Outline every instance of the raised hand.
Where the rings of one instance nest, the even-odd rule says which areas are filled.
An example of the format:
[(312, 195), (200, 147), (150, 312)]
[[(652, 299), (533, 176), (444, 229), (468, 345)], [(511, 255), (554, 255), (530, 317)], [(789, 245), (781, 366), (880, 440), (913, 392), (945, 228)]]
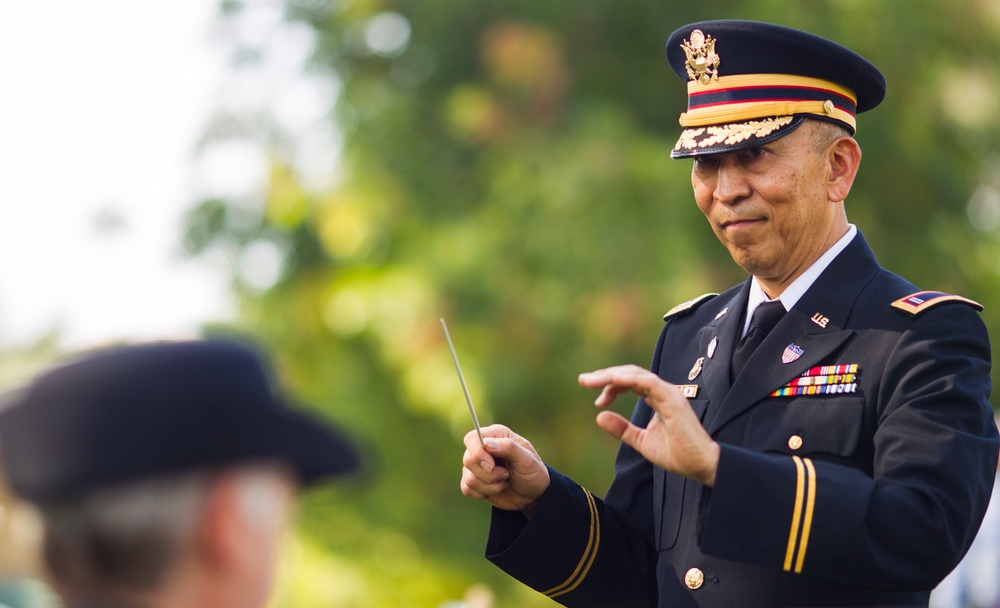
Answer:
[(675, 385), (666, 382), (650, 371), (634, 365), (625, 365), (598, 370), (580, 375), (579, 382), (583, 387), (602, 390), (594, 404), (600, 408), (608, 407), (621, 393), (632, 392), (643, 397), (655, 413), (646, 427), (641, 429), (616, 412), (603, 410), (597, 417), (597, 424), (608, 433), (630, 446), (654, 464), (668, 471), (694, 479), (710, 487), (714, 485), (720, 450), (719, 446), (706, 432), (685, 398)]

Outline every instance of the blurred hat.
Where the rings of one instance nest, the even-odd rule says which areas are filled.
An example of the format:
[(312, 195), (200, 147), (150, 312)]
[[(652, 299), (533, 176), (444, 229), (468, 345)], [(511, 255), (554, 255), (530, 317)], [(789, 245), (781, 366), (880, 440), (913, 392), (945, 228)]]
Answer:
[(271, 385), (264, 363), (254, 350), (233, 341), (208, 340), (202, 341), (154, 343), (119, 347), (97, 352), (42, 374), (0, 414), (0, 451), (10, 487), (17, 494), (33, 502), (55, 501), (116, 483), (194, 469), (273, 459), (288, 463), (306, 486), (323, 477), (348, 472), (358, 467), (358, 456), (348, 440), (328, 425), (291, 409)]
[(667, 41), (666, 56), (673, 70), (688, 84), (688, 110), (680, 115), (680, 124), (684, 129), (671, 155), (672, 159), (727, 152), (758, 146), (786, 135), (798, 127), (808, 117), (832, 122), (844, 126), (853, 135), (856, 131), (856, 115), (873, 108), (883, 100), (886, 87), (884, 77), (874, 65), (856, 53), (824, 38), (783, 26), (751, 21), (723, 20), (689, 24), (673, 32)]

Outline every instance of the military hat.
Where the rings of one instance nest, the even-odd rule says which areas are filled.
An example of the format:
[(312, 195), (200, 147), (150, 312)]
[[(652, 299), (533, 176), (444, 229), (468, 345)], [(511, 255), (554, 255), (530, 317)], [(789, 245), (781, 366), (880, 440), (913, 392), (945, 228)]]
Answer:
[(666, 44), (666, 56), (673, 70), (687, 83), (688, 108), (679, 118), (684, 129), (670, 157), (677, 158), (734, 151), (762, 145), (792, 132), (808, 117), (832, 122), (844, 126), (853, 135), (856, 131), (856, 115), (877, 106), (884, 98), (886, 85), (881, 72), (870, 62), (854, 52), (824, 38), (787, 27), (752, 21), (723, 20), (692, 23), (674, 31)]
[(166, 474), (264, 460), (282, 461), (297, 472), (301, 483), (308, 485), (321, 478), (354, 470), (359, 462), (356, 449), (338, 430), (288, 406), (287, 400), (273, 388), (267, 367), (255, 349), (231, 340), (176, 341), (121, 346), (95, 352), (45, 372), (12, 399), (12, 403), (0, 413), (0, 451), (10, 487), (17, 494), (33, 502), (57, 501), (109, 485)]

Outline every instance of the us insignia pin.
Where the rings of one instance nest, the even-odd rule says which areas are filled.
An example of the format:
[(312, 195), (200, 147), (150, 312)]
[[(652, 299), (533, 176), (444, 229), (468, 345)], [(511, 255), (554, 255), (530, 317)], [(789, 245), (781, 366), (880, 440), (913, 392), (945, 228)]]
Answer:
[(707, 357), (711, 359), (716, 351), (718, 341), (717, 337), (713, 337), (708, 345), (707, 350)]
[(805, 352), (800, 347), (794, 344), (789, 344), (784, 350), (782, 356), (782, 361), (785, 365), (798, 359)]
[(698, 377), (702, 370), (704, 361), (704, 357), (699, 357), (695, 362), (688, 375), (689, 381), (693, 381)]
[(822, 328), (826, 328), (830, 320), (829, 318), (817, 312), (811, 317), (811, 321), (812, 321)]
[(717, 320), (721, 318), (726, 315), (728, 311), (728, 307), (726, 307), (723, 309), (716, 315), (715, 320)]

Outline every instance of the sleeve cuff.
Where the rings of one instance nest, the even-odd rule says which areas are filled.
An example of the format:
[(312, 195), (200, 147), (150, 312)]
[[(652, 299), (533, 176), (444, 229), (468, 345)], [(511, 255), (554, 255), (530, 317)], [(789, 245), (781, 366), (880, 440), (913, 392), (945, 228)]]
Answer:
[(550, 468), (550, 486), (540, 498), (535, 512), (530, 521), (518, 512), (507, 512), (494, 508), (485, 557), (504, 571), (533, 588), (544, 593), (554, 592), (577, 579), (583, 579), (596, 558), (600, 532), (600, 523), (596, 500), (590, 493), (557, 471)]
[(701, 527), (701, 549), (707, 554), (722, 558), (755, 563), (780, 565), (786, 571), (801, 571), (801, 564), (807, 550), (815, 503), (816, 489), (815, 469), (810, 459), (761, 453), (732, 446), (722, 445), (716, 483), (710, 494), (706, 494), (707, 505)]

